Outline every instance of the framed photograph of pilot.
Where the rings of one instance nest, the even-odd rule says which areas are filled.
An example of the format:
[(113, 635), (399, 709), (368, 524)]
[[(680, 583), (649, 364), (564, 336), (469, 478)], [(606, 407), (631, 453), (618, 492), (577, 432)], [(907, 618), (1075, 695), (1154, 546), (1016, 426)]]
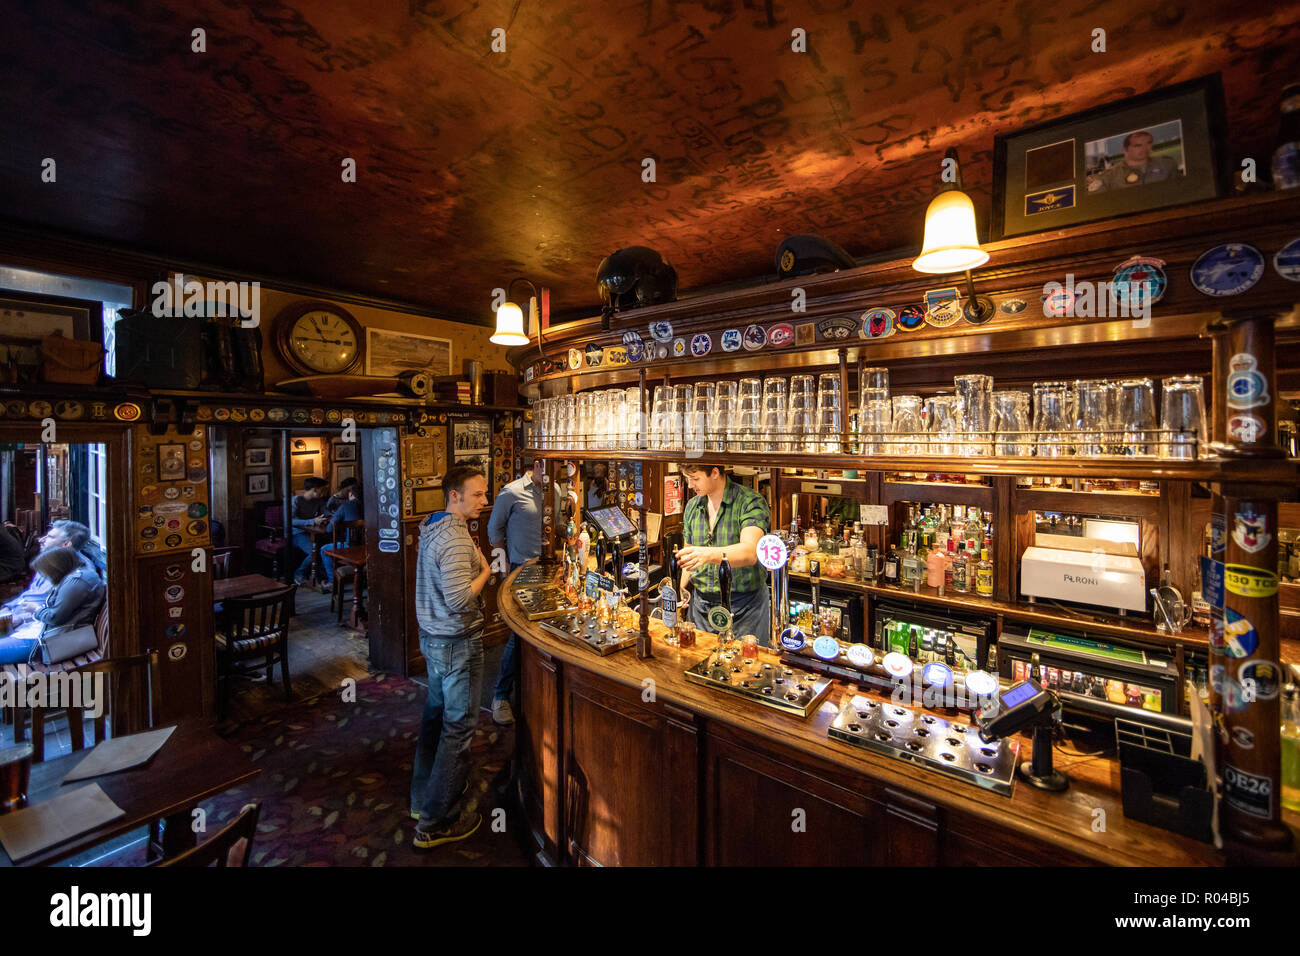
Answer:
[(1214, 74), (995, 137), (993, 195), (990, 238), (994, 240), (1225, 196), (1228, 185), (1221, 145), (1226, 131), (1220, 74)]

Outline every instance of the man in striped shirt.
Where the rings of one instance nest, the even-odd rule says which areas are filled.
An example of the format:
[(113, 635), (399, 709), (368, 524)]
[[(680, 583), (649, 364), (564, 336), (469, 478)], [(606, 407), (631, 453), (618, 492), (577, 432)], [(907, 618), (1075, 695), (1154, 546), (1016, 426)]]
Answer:
[(415, 599), (420, 645), (428, 670), (428, 692), (414, 764), (410, 795), (412, 816), (418, 820), (412, 845), (420, 851), (466, 838), (476, 831), (482, 819), (478, 811), (455, 810), (468, 787), (469, 752), (478, 719), (483, 671), (482, 633), (484, 625), (480, 594), (490, 578), (490, 564), (469, 533), (467, 520), (477, 520), (487, 501), (487, 484), (483, 471), (470, 465), (455, 465), (446, 471), (442, 483), (447, 510), (436, 512), (422, 523), (418, 548)]

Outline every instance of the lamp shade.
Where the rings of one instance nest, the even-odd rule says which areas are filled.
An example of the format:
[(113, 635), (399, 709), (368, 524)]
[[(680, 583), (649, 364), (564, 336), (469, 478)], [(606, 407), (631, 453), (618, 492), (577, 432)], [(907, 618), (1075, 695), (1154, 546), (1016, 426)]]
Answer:
[(498, 307), (496, 314), (496, 326), (494, 334), (490, 338), (490, 343), (506, 346), (514, 346), (527, 345), (530, 340), (524, 331), (522, 310), (512, 302), (506, 301)]
[(913, 264), (914, 270), (925, 273), (953, 273), (975, 268), (988, 261), (989, 255), (980, 248), (976, 232), (974, 206), (969, 196), (960, 190), (951, 190), (940, 193), (931, 201), (926, 214), (923, 250)]

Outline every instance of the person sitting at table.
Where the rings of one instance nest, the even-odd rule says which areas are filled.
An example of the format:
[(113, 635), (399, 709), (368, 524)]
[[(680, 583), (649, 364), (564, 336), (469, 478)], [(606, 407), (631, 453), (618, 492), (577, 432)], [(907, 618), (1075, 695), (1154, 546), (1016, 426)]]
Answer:
[(354, 476), (343, 480), (333, 495), (329, 496), (322, 512), (332, 520), (334, 515), (349, 499), (349, 489), (359, 484)]
[[(71, 520), (57, 520), (52, 523), (47, 534), (40, 539), (41, 552), (57, 548), (70, 549), (79, 559), (80, 563), (102, 579), (100, 568), (89, 552), (95, 548), (90, 539), (90, 531), (86, 525)], [(44, 574), (37, 572), (24, 591), (6, 603), (4, 607), (14, 613), (16, 618), (26, 615), (21, 605), (28, 603), (40, 604), (53, 585)]]
[(312, 534), (323, 530), (322, 514), (326, 503), (328, 484), (322, 479), (308, 476), (304, 481), (302, 492), (292, 498), (290, 511), (293, 530), (292, 545), (305, 553), (295, 573), (295, 583), (301, 587), (312, 566), (313, 550)]
[(17, 528), (8, 521), (0, 529), (0, 587), (6, 590), (6, 598), (23, 590), (22, 585), (26, 575), (27, 565), (22, 538)]
[[(364, 520), (364, 509), (360, 494), (361, 487), (355, 478), (348, 478), (341, 484), (339, 494), (334, 497), (343, 499), (341, 505), (334, 510), (330, 519), (329, 526), (332, 530), (344, 522)], [(334, 562), (332, 553), (336, 545), (332, 544), (321, 547), (320, 552), (327, 582), (333, 582)], [(342, 547), (350, 546), (351, 540), (343, 542)]]
[(32, 560), (31, 568), (52, 582), (43, 602), (26, 601), (22, 606), (32, 614), (33, 619), (0, 641), (0, 664), (24, 663), (37, 654), (40, 640), (79, 627), (92, 625), (104, 600), (105, 592), (103, 583), (93, 569), (84, 564), (79, 554), (70, 548), (54, 547), (41, 552)]

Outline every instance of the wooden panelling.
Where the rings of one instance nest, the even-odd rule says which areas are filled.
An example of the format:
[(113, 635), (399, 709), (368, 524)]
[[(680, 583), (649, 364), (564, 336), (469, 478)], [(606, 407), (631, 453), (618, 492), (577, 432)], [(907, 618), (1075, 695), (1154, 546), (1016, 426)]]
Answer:
[(561, 696), (560, 677), (556, 661), (548, 654), (525, 641), (520, 641), (518, 649), (520, 656), (520, 698), (522, 705), (517, 716), (515, 756), (521, 801), (538, 849), (552, 860), (558, 860), (561, 843), (561, 792), (559, 781), (561, 731), (559, 705)]

